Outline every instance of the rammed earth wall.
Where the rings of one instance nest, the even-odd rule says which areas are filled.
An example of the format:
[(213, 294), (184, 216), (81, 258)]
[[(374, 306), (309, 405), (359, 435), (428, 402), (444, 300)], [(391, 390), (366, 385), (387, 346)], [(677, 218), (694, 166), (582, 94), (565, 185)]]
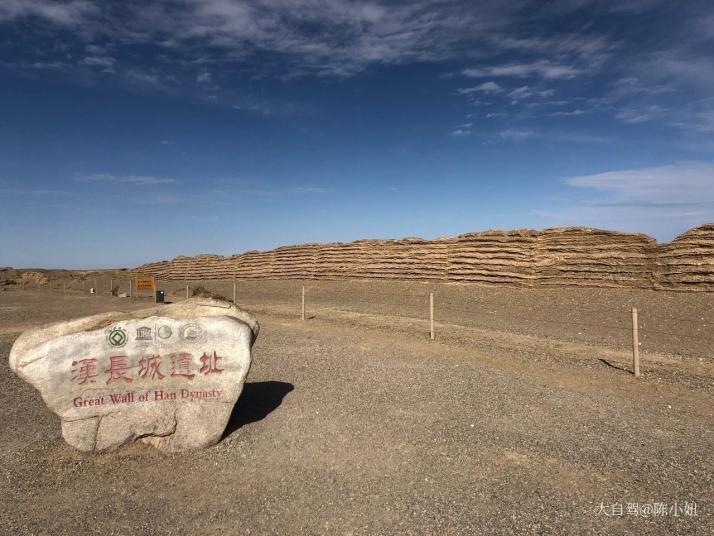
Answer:
[(253, 251), (228, 257), (213, 255), (182, 257), (140, 266), (134, 272), (168, 280), (231, 279), (383, 279), (501, 284), (525, 287), (561, 286), (584, 286), (706, 291), (714, 291), (714, 223), (689, 230), (668, 244), (660, 244), (645, 234), (613, 232), (586, 228), (557, 228), (542, 230), (488, 231), (432, 240), (409, 238), (398, 240), (363, 240), (347, 243), (312, 244), (288, 246), (265, 252)]

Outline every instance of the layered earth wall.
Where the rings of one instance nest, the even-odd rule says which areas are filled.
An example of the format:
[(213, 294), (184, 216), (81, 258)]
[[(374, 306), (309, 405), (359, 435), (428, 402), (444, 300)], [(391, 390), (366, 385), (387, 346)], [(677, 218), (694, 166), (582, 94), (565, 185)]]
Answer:
[(146, 264), (134, 269), (135, 274), (153, 275), (166, 280), (234, 279), (382, 279), (500, 284), (525, 287), (560, 286), (587, 286), (707, 291), (714, 291), (714, 224), (708, 224), (687, 231), (668, 244), (660, 244), (645, 234), (624, 233), (585, 228), (555, 228), (542, 230), (488, 231), (432, 240), (409, 238), (398, 240), (363, 240), (347, 243), (312, 244), (289, 246), (263, 252), (253, 251), (228, 257), (213, 255), (200, 255)]

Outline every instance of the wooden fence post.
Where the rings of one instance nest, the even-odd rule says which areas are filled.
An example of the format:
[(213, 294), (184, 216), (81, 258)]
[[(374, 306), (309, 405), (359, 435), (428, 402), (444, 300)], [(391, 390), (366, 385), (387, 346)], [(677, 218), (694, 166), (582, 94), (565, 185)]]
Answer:
[(99, 295), (98, 284), (98, 278), (95, 277), (95, 283), (94, 287), (95, 291), (95, 296), (97, 296)]
[(85, 281), (83, 278), (82, 283), (82, 292), (85, 293)]
[(430, 292), (430, 340), (434, 340), (435, 338), (434, 327), (434, 297), (433, 292)]
[(189, 286), (187, 282), (186, 287), (186, 300), (190, 299), (189, 298)]
[(302, 295), (301, 314), (301, 320), (304, 321), (305, 319), (305, 288), (306, 287), (302, 286)]
[(233, 286), (233, 300), (234, 306), (236, 303), (236, 284), (234, 281)]
[(110, 277), (110, 286), (109, 290), (110, 294), (112, 294), (113, 288), (113, 277)]
[(638, 325), (638, 314), (637, 309), (633, 307), (632, 310), (632, 331), (633, 353), (633, 369), (635, 378), (640, 378), (640, 365), (639, 348)]

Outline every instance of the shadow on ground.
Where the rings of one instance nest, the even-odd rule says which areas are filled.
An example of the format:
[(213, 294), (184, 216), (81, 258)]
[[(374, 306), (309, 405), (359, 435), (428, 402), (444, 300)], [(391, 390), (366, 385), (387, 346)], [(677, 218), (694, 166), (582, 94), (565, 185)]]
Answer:
[(243, 426), (261, 420), (281, 405), (284, 397), (294, 389), (294, 384), (278, 381), (259, 382), (246, 383), (232, 413), (223, 436), (225, 438)]
[(613, 363), (603, 358), (599, 358), (599, 361), (611, 368), (626, 372), (629, 374), (632, 374), (631, 370), (622, 366)]

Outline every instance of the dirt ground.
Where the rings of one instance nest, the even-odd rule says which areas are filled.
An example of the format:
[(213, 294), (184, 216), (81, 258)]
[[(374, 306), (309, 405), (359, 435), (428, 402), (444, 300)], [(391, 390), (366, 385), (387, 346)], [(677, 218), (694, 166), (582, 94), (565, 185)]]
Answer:
[[(77, 452), (62, 441), (58, 419), (47, 410), (38, 393), (11, 373), (6, 361), (12, 344), (22, 329), (103, 311), (143, 308), (150, 300), (51, 292), (0, 292), (0, 497), (0, 532), (11, 534), (281, 534), (292, 533), (545, 534), (711, 534), (714, 530), (714, 295), (591, 289), (524, 290), (448, 285), (306, 282), (307, 321), (300, 321), (300, 282), (238, 283), (238, 303), (256, 314), (262, 326), (248, 380), (221, 444), (206, 450), (169, 455), (138, 444), (94, 457)], [(634, 304), (641, 312), (643, 377), (635, 381), (630, 372), (630, 311)], [(428, 291), (436, 294), (436, 341), (428, 341)], [(232, 298), (232, 282), (201, 282), (211, 290)], [(185, 298), (184, 284), (161, 283), (173, 301)], [(643, 515), (645, 505), (667, 505), (667, 515)], [(686, 503), (696, 503), (696, 516), (682, 512)], [(627, 511), (637, 502), (639, 516)]]

